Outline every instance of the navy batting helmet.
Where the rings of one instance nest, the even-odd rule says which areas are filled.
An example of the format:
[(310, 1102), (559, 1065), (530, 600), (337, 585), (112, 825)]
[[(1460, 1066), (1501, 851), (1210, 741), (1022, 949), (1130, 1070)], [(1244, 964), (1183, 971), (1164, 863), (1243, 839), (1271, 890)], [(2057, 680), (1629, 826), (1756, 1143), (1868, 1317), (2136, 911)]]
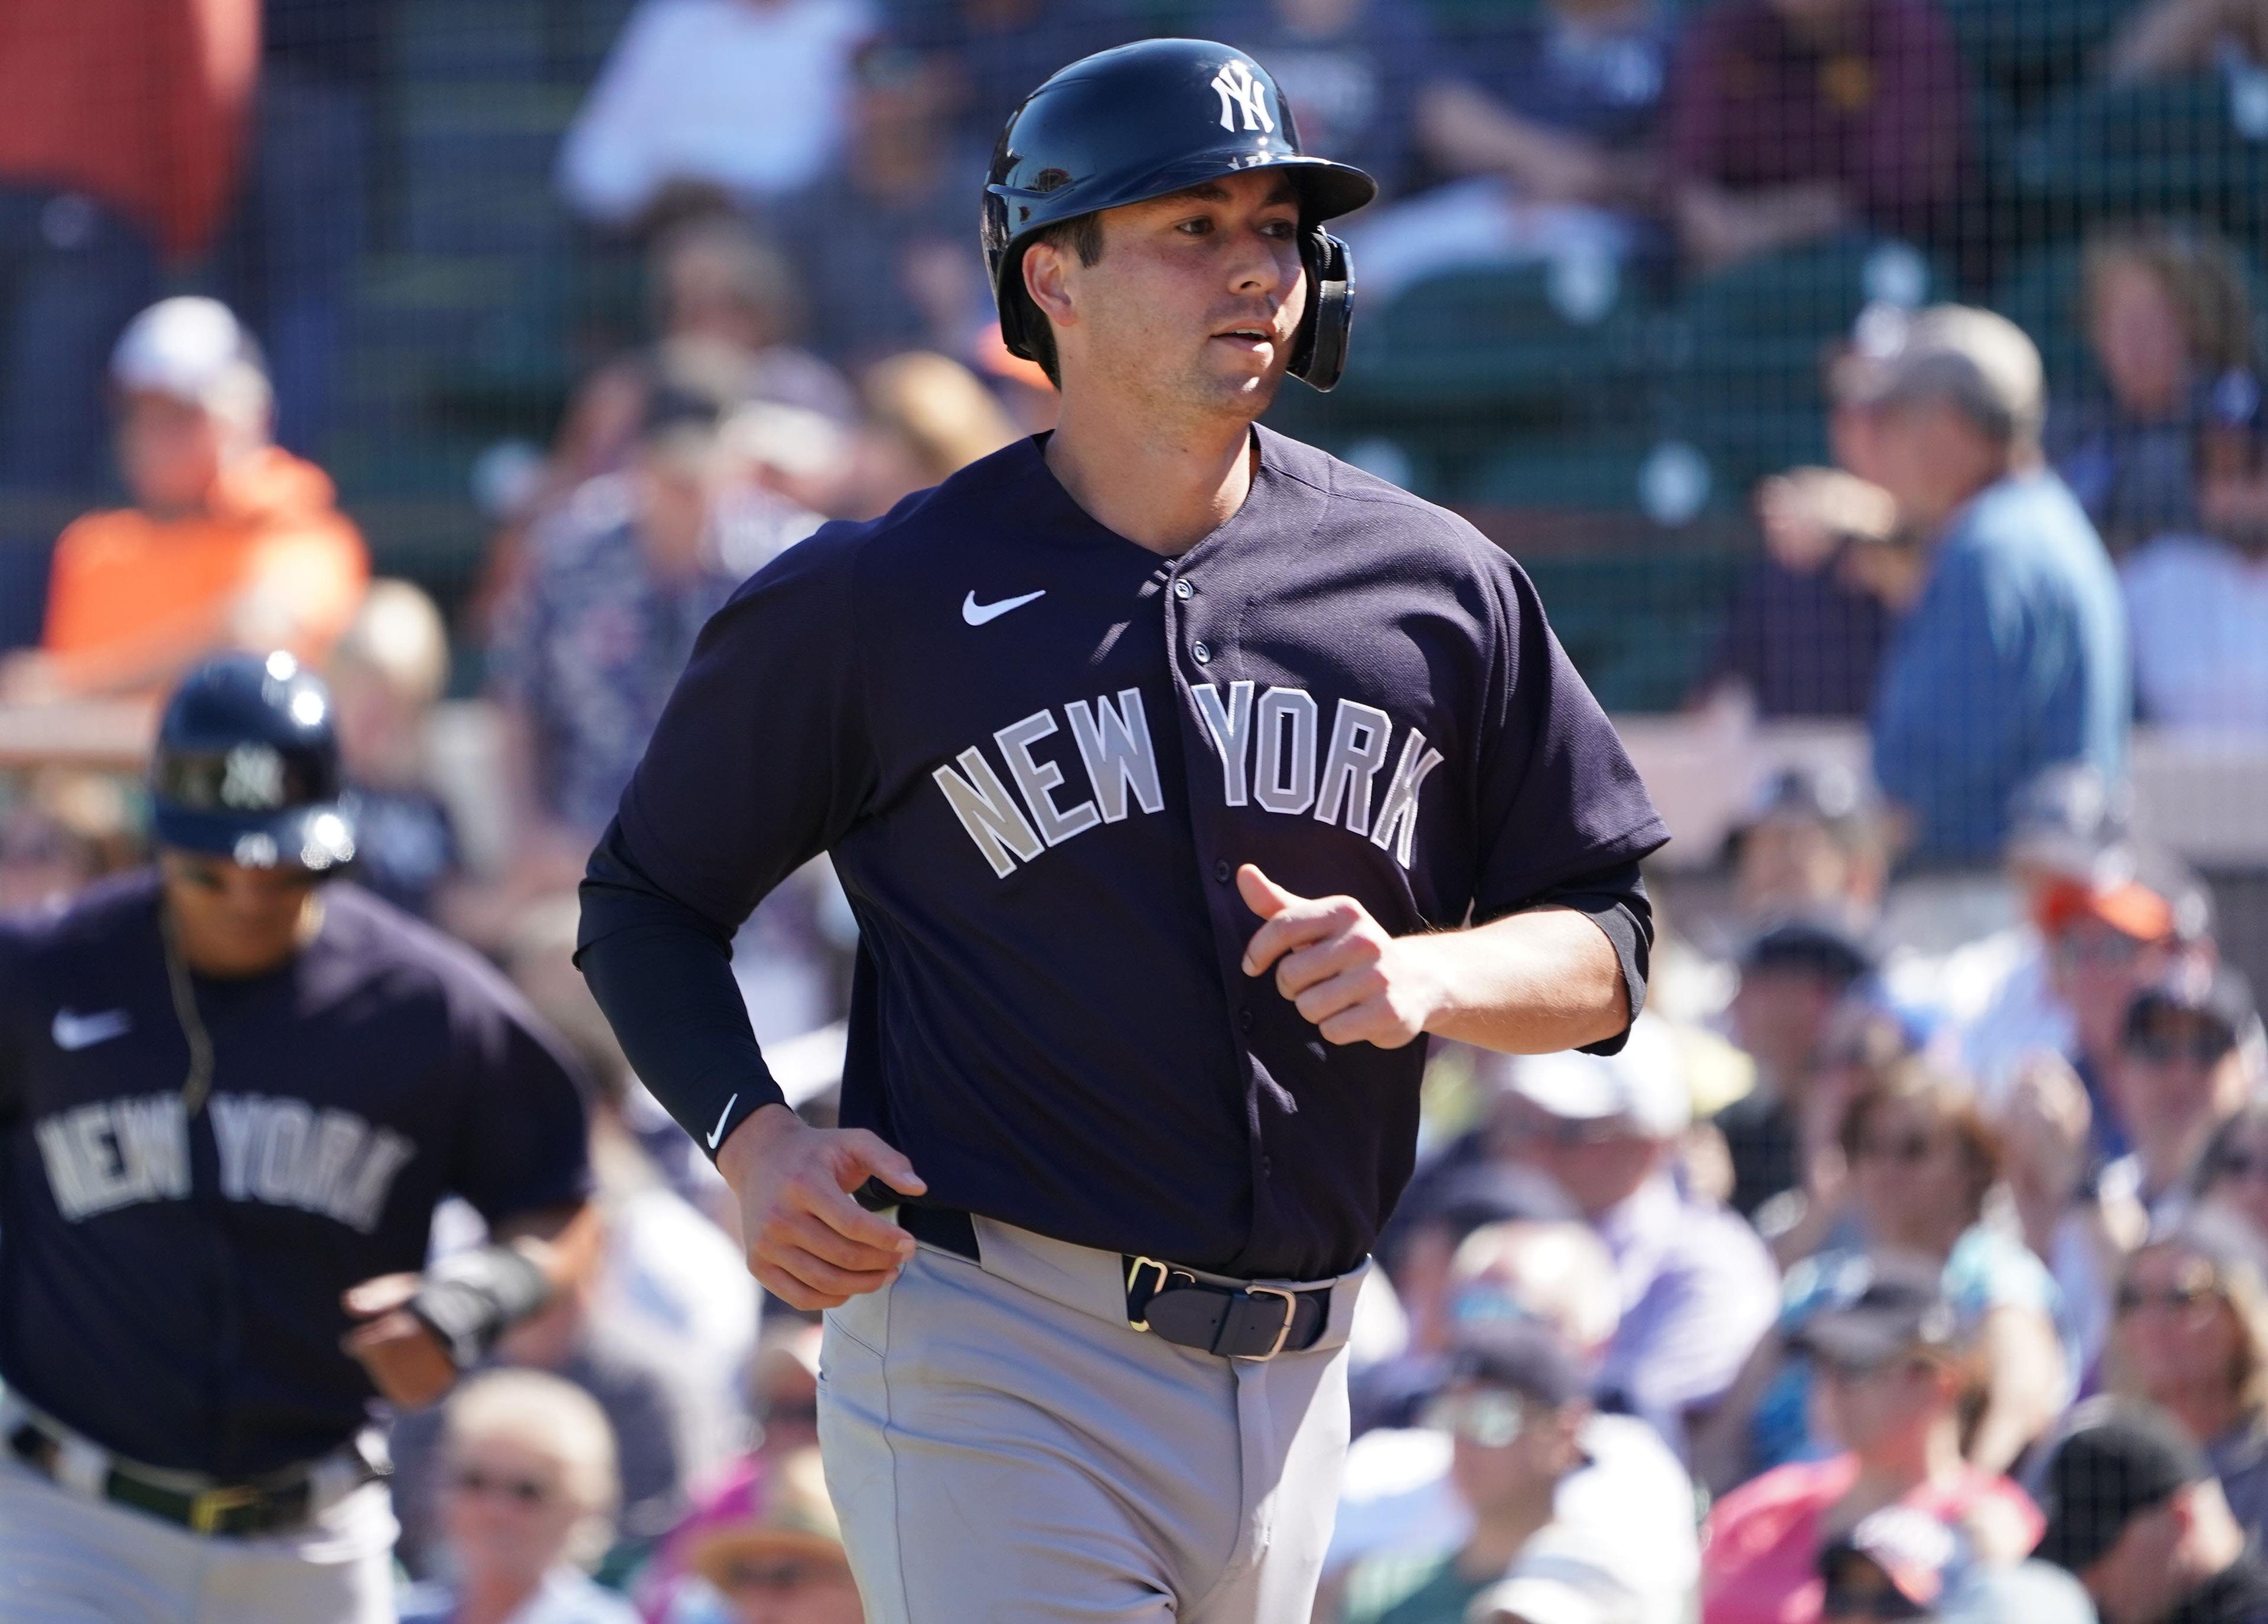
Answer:
[(1301, 256), (1309, 279), (1309, 298), (1287, 370), (1321, 391), (1333, 387), (1344, 370), (1351, 312), (1352, 280), (1347, 247), (1320, 223), (1360, 208), (1376, 195), (1376, 182), (1361, 170), (1301, 152), (1292, 116), (1271, 77), (1246, 54), (1209, 40), (1148, 40), (1098, 53), (1063, 68), (1031, 93), (1011, 116), (996, 146), (983, 201), (983, 239), (1005, 345), (1013, 354), (1035, 361), (1046, 320), (1031, 302), (1020, 276), (1024, 250), (1041, 231), (1086, 214), (1154, 198), (1257, 166), (1281, 166), (1299, 181), (1302, 196)]
[(350, 862), (356, 849), (351, 819), (340, 805), (341, 771), (329, 693), (291, 653), (229, 653), (207, 660), (186, 674), (163, 710), (151, 773), (156, 837), (162, 845), (224, 856), (248, 867), (294, 865), (322, 874)]

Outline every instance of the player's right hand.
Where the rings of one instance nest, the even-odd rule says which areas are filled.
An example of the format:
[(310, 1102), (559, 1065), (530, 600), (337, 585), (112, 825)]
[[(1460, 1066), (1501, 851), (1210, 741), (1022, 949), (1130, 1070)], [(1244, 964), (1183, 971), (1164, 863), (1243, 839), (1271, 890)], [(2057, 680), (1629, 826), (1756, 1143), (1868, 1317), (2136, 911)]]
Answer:
[(718, 1150), (717, 1165), (739, 1201), (745, 1251), (751, 1273), (762, 1286), (794, 1307), (806, 1311), (832, 1307), (890, 1283), (916, 1249), (914, 1240), (902, 1229), (859, 1206), (850, 1194), (873, 1176), (907, 1196), (923, 1194), (927, 1187), (904, 1156), (866, 1130), (812, 1128), (784, 1105), (766, 1105), (744, 1120)]

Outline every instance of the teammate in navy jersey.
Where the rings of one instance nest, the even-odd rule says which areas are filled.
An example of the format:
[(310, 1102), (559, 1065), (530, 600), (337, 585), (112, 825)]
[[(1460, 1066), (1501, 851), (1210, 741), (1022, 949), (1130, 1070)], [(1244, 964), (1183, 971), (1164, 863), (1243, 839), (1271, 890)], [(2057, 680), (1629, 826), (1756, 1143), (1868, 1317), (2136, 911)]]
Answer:
[[(0, 922), (0, 1621), (228, 1620), (230, 1624), (391, 1620), (391, 1518), (369, 1409), (374, 1394), (407, 1407), (427, 1404), (593, 1250), (582, 1097), (563, 1049), (502, 979), (472, 953), (335, 876), (353, 856), (326, 690), (283, 655), (222, 657), (190, 672), (167, 706), (151, 773), (158, 865), (98, 886), (63, 909)], [(489, 1221), (490, 1244), (425, 1268), (434, 1206), (455, 1193)]]
[[(1368, 176), (1305, 154), (1271, 79), (1241, 53), (1204, 41), (1150, 40), (1073, 63), (1027, 99), (1002, 135), (985, 195), (985, 239), (1007, 344), (1060, 379), (1060, 427), (979, 462), (873, 523), (828, 526), (755, 577), (710, 623), (586, 876), (580, 962), (641, 1077), (714, 1157), (739, 1198), (752, 1270), (789, 1302), (828, 1310), (821, 1416), (828, 1474), (872, 1621), (1090, 1620), (1275, 1624), (1307, 1616), (1347, 1440), (1344, 1341), (1370, 1245), (1410, 1172), (1426, 1033), (1513, 1052), (1617, 1045), (1642, 1001), (1652, 925), (1636, 865), (1666, 834), (1614, 732), (1551, 636), (1532, 586), (1513, 561), (1456, 517), (1255, 423), (1287, 372), (1328, 387), (1344, 357), (1351, 277), (1325, 221), (1370, 199)], [(758, 898), (816, 852), (829, 851), (862, 927), (840, 1130), (807, 1128), (781, 1102), (733, 991), (728, 942)]]

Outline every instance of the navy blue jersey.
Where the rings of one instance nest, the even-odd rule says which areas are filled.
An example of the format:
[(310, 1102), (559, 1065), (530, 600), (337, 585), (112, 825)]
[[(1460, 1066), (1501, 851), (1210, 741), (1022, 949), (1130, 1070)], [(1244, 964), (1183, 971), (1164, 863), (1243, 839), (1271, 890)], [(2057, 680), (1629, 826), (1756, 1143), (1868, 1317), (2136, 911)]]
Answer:
[(327, 888), (320, 930), (282, 970), (244, 981), (192, 980), (215, 1060), (209, 1100), (191, 1116), (181, 1097), (190, 1052), (170, 996), (151, 872), (102, 885), (63, 912), (0, 922), (0, 1378), (33, 1404), (123, 1455), (151, 1464), (238, 1478), (320, 1455), (362, 1425), (373, 1389), (339, 1341), (350, 1326), (340, 1295), (365, 1278), (423, 1267), (433, 1208), (448, 1193), (463, 1195), (491, 1220), (580, 1201), (588, 1187), (585, 1111), (571, 1062), (509, 985), (474, 954), (349, 884)]
[(1301, 895), (1352, 894), (1393, 934), (1487, 920), (1634, 863), (1667, 837), (1616, 735), (1557, 645), (1525, 573), (1463, 520), (1307, 447), (1263, 430), (1253, 489), (1235, 516), (1181, 557), (1164, 559), (1105, 529), (1074, 503), (1044, 464), (1042, 440), (1022, 440), (869, 524), (829, 525), (753, 577), (708, 626), (585, 880), (582, 961), (648, 1086), (710, 1146), (771, 1092), (751, 1042), (703, 1047), (688, 1037), (738, 1013), (702, 974), (649, 974), (674, 934), (697, 930), (716, 955), (763, 892), (818, 851), (829, 850), (862, 929), (842, 1116), (901, 1147), (930, 1185), (930, 1198), (1078, 1243), (1254, 1276), (1321, 1277), (1359, 1261), (1410, 1174), (1425, 1047), (1332, 1046), (1241, 958), (1256, 923), (1232, 882), (1247, 860)]

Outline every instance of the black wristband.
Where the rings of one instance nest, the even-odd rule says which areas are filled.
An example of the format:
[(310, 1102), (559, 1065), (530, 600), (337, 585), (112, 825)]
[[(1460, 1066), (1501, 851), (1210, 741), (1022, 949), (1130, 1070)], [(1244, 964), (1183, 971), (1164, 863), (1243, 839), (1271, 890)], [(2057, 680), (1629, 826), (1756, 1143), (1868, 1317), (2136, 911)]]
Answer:
[(550, 1297), (550, 1282), (534, 1260), (511, 1246), (489, 1245), (441, 1259), (425, 1271), (418, 1290), (408, 1304), (409, 1311), (438, 1336), (460, 1373), (476, 1365), (505, 1331), (541, 1309)]

